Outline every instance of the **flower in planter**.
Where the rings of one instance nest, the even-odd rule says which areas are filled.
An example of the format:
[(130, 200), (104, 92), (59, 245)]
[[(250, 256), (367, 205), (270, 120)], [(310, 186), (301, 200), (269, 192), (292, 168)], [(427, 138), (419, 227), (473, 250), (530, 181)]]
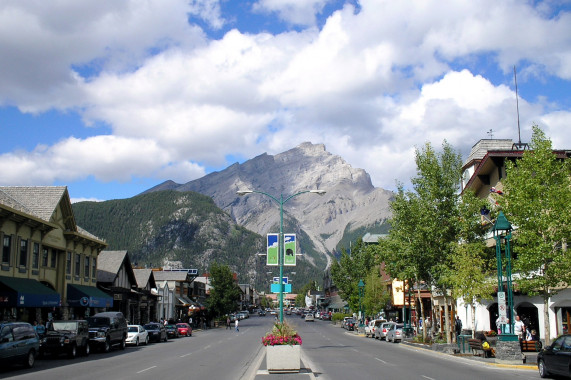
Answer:
[(492, 330), (484, 332), (484, 335), (487, 336), (497, 336), (497, 335), (496, 331)]
[(302, 339), (292, 327), (285, 322), (283, 323), (277, 323), (273, 326), (272, 330), (265, 335), (262, 339), (262, 343), (264, 346), (287, 345), (302, 345)]

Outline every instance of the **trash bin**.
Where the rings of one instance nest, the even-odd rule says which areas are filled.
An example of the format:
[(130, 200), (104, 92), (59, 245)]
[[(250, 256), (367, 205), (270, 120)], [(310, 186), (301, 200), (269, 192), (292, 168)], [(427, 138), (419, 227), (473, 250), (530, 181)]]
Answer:
[(471, 337), (471, 335), (458, 335), (457, 343), (458, 345), (459, 351), (462, 353), (466, 353), (466, 351), (467, 349), (469, 353), (470, 351), (470, 345), (469, 347), (468, 341)]

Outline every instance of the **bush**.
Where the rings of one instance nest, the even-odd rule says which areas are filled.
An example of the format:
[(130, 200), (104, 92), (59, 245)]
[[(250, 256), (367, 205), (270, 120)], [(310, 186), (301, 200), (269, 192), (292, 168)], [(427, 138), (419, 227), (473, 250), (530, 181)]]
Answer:
[(350, 317), (352, 316), (351, 314), (339, 313), (333, 313), (332, 315), (332, 319), (330, 319), (334, 322), (339, 321), (344, 321), (342, 320), (346, 317)]

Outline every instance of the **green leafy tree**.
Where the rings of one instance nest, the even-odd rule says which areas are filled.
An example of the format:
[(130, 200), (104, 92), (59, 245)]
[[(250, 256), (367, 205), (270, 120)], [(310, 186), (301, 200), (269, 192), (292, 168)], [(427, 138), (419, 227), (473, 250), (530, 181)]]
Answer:
[(355, 245), (351, 248), (350, 253), (343, 249), (340, 260), (334, 261), (331, 267), (331, 278), (339, 290), (343, 299), (347, 302), (351, 310), (356, 311), (359, 309), (359, 290), (358, 286), (359, 280), (364, 279), (372, 268), (376, 266), (374, 255), (372, 249), (363, 242), (362, 239), (358, 239)]
[[(422, 149), (416, 149), (415, 159), (417, 170), (417, 176), (411, 179), (414, 191), (405, 191), (403, 184), (399, 185), (397, 194), (391, 205), (392, 210), (391, 229), (387, 237), (376, 248), (380, 261), (385, 262), (385, 269), (392, 277), (417, 283), (426, 283), (429, 288), (435, 287), (444, 295), (448, 294), (448, 285), (446, 275), (451, 264), (452, 243), (458, 242), (458, 195), (461, 172), (461, 156), (445, 141), (441, 152), (437, 153), (428, 142)], [(447, 341), (451, 342), (448, 308), (445, 308), (446, 331)], [(425, 320), (424, 304), (420, 303), (422, 319)], [(420, 298), (420, 287), (416, 286), (419, 300)], [(423, 329), (424, 339), (426, 333)]]
[[(450, 270), (447, 276), (447, 280), (452, 290), (453, 298), (462, 298), (466, 305), (470, 305), (472, 312), (472, 326), (475, 326), (475, 305), (485, 299), (491, 299), (495, 284), (489, 280), (492, 268), (493, 258), (489, 256), (491, 251), (486, 249), (484, 237), (489, 227), (480, 221), (480, 211), (488, 205), (488, 201), (477, 197), (473, 192), (465, 192), (462, 197), (462, 201), (459, 205), (459, 241), (452, 244), (452, 260)], [(472, 336), (476, 332), (472, 328)]]
[(516, 257), (513, 262), (515, 270), (521, 272), (521, 276), (517, 280), (518, 286), (530, 295), (539, 295), (543, 298), (546, 345), (550, 342), (550, 324), (548, 299), (571, 283), (571, 255), (566, 248), (571, 231), (571, 213), (568, 208), (571, 203), (571, 164), (569, 160), (559, 160), (553, 152), (551, 142), (539, 127), (534, 125), (532, 138), (529, 151), (524, 152), (522, 159), (515, 162), (507, 162), (506, 167), (507, 177), (504, 182), (504, 196), (500, 201), (508, 220), (515, 226), (513, 250)]
[(240, 300), (241, 295), (241, 291), (238, 285), (234, 279), (234, 276), (229, 266), (220, 264), (213, 262), (210, 267), (211, 288), (208, 304), (210, 313), (218, 317), (227, 314), (236, 310), (237, 304)]
[(363, 304), (366, 315), (374, 316), (386, 307), (391, 298), (386, 286), (382, 281), (380, 274), (377, 266), (376, 269), (371, 270), (365, 280), (365, 284), (363, 300)]

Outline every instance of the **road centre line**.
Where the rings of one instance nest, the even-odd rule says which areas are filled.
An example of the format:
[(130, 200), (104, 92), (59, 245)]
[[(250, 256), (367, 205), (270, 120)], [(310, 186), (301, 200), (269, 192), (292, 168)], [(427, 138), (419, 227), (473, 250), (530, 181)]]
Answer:
[(152, 366), (152, 367), (147, 368), (143, 370), (137, 372), (137, 374), (139, 374), (154, 368), (156, 368), (156, 366)]
[(193, 353), (189, 353), (185, 354), (178, 357), (183, 358), (191, 355)]
[(381, 359), (375, 357), (375, 360), (382, 362), (384, 364), (389, 364), (387, 362)]
[(432, 378), (427, 376), (422, 375), (423, 378), (430, 380), (436, 380)]

